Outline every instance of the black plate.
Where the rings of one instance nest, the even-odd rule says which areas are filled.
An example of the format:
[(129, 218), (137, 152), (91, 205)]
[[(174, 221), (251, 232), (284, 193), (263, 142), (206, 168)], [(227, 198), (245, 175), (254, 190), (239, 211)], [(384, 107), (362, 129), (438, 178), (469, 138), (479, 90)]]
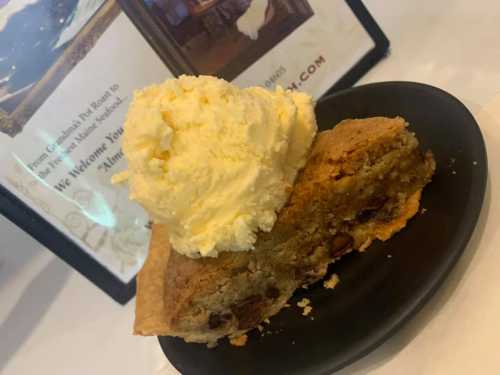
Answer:
[[(438, 167), (433, 181), (424, 191), (422, 205), (427, 211), (410, 222), (407, 228), (385, 243), (376, 243), (364, 254), (351, 254), (332, 266), (332, 271), (340, 275), (341, 283), (333, 290), (325, 290), (320, 284), (295, 294), (291, 308), (285, 309), (272, 320), (268, 330), (275, 333), (261, 337), (253, 332), (246, 346), (242, 348), (232, 347), (224, 342), (214, 349), (207, 349), (204, 345), (188, 344), (179, 339), (160, 337), (159, 341), (170, 362), (183, 374), (325, 374), (341, 368), (365, 355), (391, 336), (407, 319), (420, 309), (442, 282), (466, 247), (477, 221), (483, 200), (487, 174), (487, 159), (482, 135), (473, 117), (461, 102), (444, 91), (427, 85), (405, 82), (386, 82), (352, 88), (324, 98), (317, 105), (316, 111), (320, 129), (328, 129), (344, 118), (401, 115), (411, 124), (410, 129), (416, 133), (424, 149), (430, 148), (434, 152)], [(295, 302), (305, 296), (312, 301), (314, 321), (301, 316)]]

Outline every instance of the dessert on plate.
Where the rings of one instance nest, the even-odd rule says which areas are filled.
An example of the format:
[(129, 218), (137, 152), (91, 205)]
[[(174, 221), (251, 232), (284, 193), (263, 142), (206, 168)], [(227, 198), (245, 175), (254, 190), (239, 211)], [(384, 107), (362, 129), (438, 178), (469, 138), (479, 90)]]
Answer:
[(403, 228), (408, 220), (418, 211), (422, 189), (431, 179), (436, 166), (432, 154), (421, 152), (415, 135), (408, 131), (405, 119), (380, 117), (344, 120), (330, 130), (317, 133), (312, 100), (307, 94), (278, 89), (272, 92), (259, 88), (240, 89), (224, 81), (211, 77), (184, 77), (148, 88), (136, 94), (125, 124), (124, 151), (129, 163), (129, 170), (115, 177), (116, 181), (128, 180), (130, 196), (146, 208), (154, 221), (149, 255), (137, 278), (137, 296), (134, 332), (141, 335), (166, 335), (182, 337), (185, 341), (212, 344), (224, 336), (238, 337), (281, 310), (297, 288), (316, 282), (325, 276), (328, 265), (352, 250), (364, 251), (375, 238), (384, 241)]

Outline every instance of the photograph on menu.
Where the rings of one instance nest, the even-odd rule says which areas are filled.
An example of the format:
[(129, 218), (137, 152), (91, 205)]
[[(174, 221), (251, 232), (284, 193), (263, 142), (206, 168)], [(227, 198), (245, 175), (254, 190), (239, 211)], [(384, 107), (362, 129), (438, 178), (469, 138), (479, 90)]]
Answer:
[[(149, 16), (161, 31), (162, 35), (160, 46), (164, 53), (160, 53), (171, 71), (177, 76), (184, 73), (195, 74), (217, 75), (228, 80), (232, 80), (297, 29), (315, 13), (307, 0), (140, 0), (146, 8)], [(125, 3), (135, 2), (138, 0), (121, 0)]]
[(13, 138), (22, 132), (27, 122), (78, 62), (82, 60), (104, 31), (119, 13), (120, 9), (115, 0), (0, 0), (0, 132)]

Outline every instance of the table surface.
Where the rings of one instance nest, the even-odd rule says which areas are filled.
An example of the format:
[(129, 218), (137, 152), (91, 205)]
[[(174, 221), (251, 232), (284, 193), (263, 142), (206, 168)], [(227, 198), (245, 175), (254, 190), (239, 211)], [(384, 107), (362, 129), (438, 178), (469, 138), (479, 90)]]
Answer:
[[(417, 316), (384, 344), (366, 357), (340, 372), (344, 374), (500, 374), (500, 358), (497, 353), (500, 346), (500, 294), (497, 287), (500, 283), (500, 252), (496, 251), (500, 238), (494, 228), (499, 221), (500, 200), (490, 198), (499, 193), (500, 135), (500, 18), (500, 1), (488, 0), (474, 3), (468, 0), (424, 1), (365, 0), (366, 5), (378, 21), (392, 42), (391, 55), (365, 76), (360, 83), (390, 80), (407, 80), (423, 82), (443, 88), (461, 99), (470, 109), (478, 121), (486, 141), (490, 167), (487, 193), (479, 224), (466, 252), (444, 285)], [(0, 216), (0, 373), (7, 375), (29, 374), (35, 372), (43, 374), (178, 374), (161, 354), (155, 338), (139, 338), (131, 335), (134, 303), (121, 307), (11, 223)]]

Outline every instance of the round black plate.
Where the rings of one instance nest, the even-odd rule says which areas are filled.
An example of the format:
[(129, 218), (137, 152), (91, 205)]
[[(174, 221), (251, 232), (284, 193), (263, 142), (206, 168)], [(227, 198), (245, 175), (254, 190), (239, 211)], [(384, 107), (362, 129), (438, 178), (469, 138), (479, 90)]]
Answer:
[[(414, 218), (404, 230), (385, 243), (376, 243), (365, 253), (350, 254), (334, 265), (331, 271), (340, 275), (341, 283), (333, 290), (326, 290), (320, 284), (296, 293), (290, 307), (271, 319), (270, 335), (250, 334), (249, 342), (242, 348), (233, 347), (224, 342), (214, 349), (208, 349), (203, 345), (185, 343), (179, 339), (160, 337), (159, 341), (170, 362), (183, 374), (327, 374), (359, 359), (387, 339), (424, 304), (442, 282), (465, 248), (471, 236), (480, 212), (486, 184), (487, 162), (485, 147), (480, 131), (473, 117), (461, 102), (444, 91), (427, 85), (405, 82), (386, 82), (352, 88), (324, 98), (317, 103), (316, 111), (320, 129), (329, 129), (342, 119), (376, 116), (403, 116), (410, 124), (410, 129), (416, 133), (424, 149), (430, 148), (434, 153), (438, 168), (433, 180), (424, 190), (422, 206), (427, 212)], [(295, 304), (302, 297), (309, 298), (313, 307), (312, 320), (302, 316)]]

